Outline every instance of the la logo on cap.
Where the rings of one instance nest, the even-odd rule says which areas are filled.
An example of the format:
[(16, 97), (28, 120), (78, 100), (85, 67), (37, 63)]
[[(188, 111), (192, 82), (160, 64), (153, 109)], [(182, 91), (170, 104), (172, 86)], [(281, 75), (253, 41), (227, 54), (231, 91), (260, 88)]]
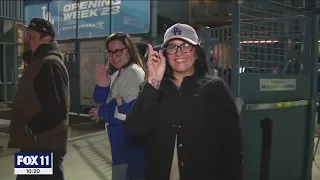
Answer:
[(173, 35), (177, 36), (175, 35), (181, 35), (182, 34), (182, 30), (178, 27), (174, 27), (173, 30)]

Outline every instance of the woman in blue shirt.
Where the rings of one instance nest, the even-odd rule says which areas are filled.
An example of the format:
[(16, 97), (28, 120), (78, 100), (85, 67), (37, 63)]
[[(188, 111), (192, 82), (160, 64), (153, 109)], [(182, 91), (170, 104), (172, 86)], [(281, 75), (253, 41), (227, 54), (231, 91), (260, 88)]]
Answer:
[(92, 119), (95, 120), (101, 119), (106, 122), (106, 126), (111, 146), (112, 160), (113, 164), (112, 171), (112, 180), (125, 180), (142, 179), (146, 177), (145, 170), (145, 160), (144, 143), (143, 139), (134, 138), (129, 136), (125, 130), (124, 123), (127, 114), (131, 108), (137, 97), (139, 92), (139, 86), (144, 80), (145, 73), (143, 69), (142, 61), (135, 45), (127, 33), (118, 32), (109, 36), (106, 42), (106, 53), (108, 57), (108, 63), (107, 68), (103, 65), (97, 65), (96, 70), (96, 86), (93, 95), (95, 102), (100, 105), (99, 108), (92, 109), (89, 113)]

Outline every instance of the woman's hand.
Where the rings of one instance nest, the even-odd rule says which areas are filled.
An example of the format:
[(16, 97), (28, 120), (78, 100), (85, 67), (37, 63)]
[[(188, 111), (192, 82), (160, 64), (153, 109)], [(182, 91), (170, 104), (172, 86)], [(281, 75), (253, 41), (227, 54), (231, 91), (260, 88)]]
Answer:
[(162, 80), (163, 79), (166, 67), (166, 59), (163, 55), (163, 51), (161, 50), (158, 52), (153, 50), (153, 47), (149, 44), (148, 43), (149, 55), (147, 63), (148, 77), (148, 81), (154, 88), (158, 89)]
[(116, 99), (117, 106), (123, 105), (122, 104), (122, 97), (121, 96), (117, 96)]
[(104, 64), (97, 64), (96, 66), (96, 70), (95, 74), (96, 84), (99, 86), (104, 87), (108, 87), (110, 85), (111, 81), (111, 79), (107, 72), (107, 66), (106, 68)]
[(88, 114), (89, 114), (91, 120), (96, 121), (98, 121), (100, 118), (98, 112), (99, 108), (94, 108), (90, 110)]

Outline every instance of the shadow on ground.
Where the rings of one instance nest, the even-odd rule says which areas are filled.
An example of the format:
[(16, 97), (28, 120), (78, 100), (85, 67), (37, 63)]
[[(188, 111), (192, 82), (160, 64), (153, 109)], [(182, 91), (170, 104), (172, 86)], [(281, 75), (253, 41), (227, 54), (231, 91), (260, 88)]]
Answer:
[[(85, 123), (89, 121), (91, 120), (89, 118), (84, 116), (80, 116), (70, 115), (69, 117), (70, 125)], [(0, 119), (3, 119), (10, 120), (12, 116), (11, 113), (13, 111), (9, 110), (7, 111), (0, 111)]]
[(69, 128), (69, 138), (72, 138), (89, 134), (105, 130), (105, 126), (103, 122), (96, 123), (94, 122), (86, 122), (81, 124), (71, 125)]
[[(105, 129), (104, 122), (100, 121), (101, 122), (95, 123), (96, 122), (90, 120), (89, 117), (80, 116), (70, 115), (69, 118), (69, 124), (71, 133), (69, 133), (69, 138), (71, 138), (83, 135), (100, 131)], [(9, 120), (11, 119), (11, 111), (0, 111), (0, 119), (4, 119)], [(5, 125), (7, 126), (0, 126), (0, 133), (9, 134), (9, 124)]]

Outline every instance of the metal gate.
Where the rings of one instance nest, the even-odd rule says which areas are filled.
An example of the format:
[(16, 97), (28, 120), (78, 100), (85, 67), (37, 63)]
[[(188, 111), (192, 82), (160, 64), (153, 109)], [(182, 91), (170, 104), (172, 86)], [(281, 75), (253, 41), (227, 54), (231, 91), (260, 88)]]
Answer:
[(311, 173), (315, 115), (316, 85), (316, 56), (318, 35), (316, 29), (317, 24), (315, 15), (306, 11), (266, 1), (232, 1), (232, 25), (216, 28), (204, 28), (199, 32), (207, 58), (210, 72), (222, 77), (230, 87), (231, 92), (235, 99), (243, 101), (241, 116), (241, 123), (244, 139), (244, 180), (279, 180), (310, 179)]
[(14, 98), (15, 92), (18, 76), (17, 77), (18, 63), (18, 56), (17, 52), (18, 42), (17, 35), (18, 33), (16, 24), (18, 24), (18, 21), (10, 19), (0, 18), (0, 25), (1, 28), (0, 33), (0, 111), (9, 110), (8, 105), (10, 105)]
[[(0, 99), (0, 103), (9, 104), (11, 104), (15, 93), (16, 81), (17, 77), (16, 77), (17, 65), (16, 57), (14, 56), (16, 53), (16, 43), (4, 43), (0, 42), (0, 60), (1, 64), (0, 66), (1, 70), (0, 73), (0, 93), (1, 91)], [(0, 109), (2, 109), (1, 106)]]

